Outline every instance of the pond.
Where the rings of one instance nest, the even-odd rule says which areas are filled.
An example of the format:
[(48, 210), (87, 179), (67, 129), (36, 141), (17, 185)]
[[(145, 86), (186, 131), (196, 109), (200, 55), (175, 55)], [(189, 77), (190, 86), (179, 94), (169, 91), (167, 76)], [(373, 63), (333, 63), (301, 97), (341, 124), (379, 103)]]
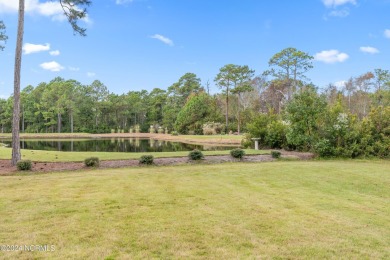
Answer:
[[(129, 138), (93, 138), (89, 139), (21, 139), (21, 149), (56, 151), (73, 151), (119, 152), (162, 152), (185, 151), (190, 151), (194, 149), (205, 150), (229, 150), (235, 148), (234, 146), (223, 146), (201, 145), (188, 144), (184, 143), (151, 139)], [(11, 145), (11, 140), (6, 139), (4, 140), (0, 140), (0, 144), (3, 144), (9, 148)]]

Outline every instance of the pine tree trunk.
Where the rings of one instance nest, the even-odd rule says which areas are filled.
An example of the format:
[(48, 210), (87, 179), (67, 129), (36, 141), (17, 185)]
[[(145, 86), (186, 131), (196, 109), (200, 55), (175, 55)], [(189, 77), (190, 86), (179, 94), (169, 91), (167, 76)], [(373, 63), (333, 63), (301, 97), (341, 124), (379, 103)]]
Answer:
[(228, 94), (229, 92), (229, 88), (227, 88), (226, 99), (226, 130), (225, 134), (226, 134), (230, 133), (228, 131), (228, 116), (229, 102), (229, 98)]
[(25, 0), (19, 0), (18, 23), (17, 39), (15, 56), (14, 79), (14, 102), (13, 113), (12, 136), (12, 158), (11, 163), (14, 167), (21, 158), (20, 149), (20, 139), (19, 135), (20, 129), (20, 79), (21, 69), (22, 51), (24, 28), (24, 6)]
[(60, 121), (62, 121), (61, 116), (61, 115), (59, 112), (57, 115), (57, 129), (58, 133), (61, 133), (61, 126), (62, 122)]
[(73, 120), (74, 122), (73, 117), (73, 111), (71, 111), (70, 116), (71, 131), (72, 134), (74, 130), (74, 125)]

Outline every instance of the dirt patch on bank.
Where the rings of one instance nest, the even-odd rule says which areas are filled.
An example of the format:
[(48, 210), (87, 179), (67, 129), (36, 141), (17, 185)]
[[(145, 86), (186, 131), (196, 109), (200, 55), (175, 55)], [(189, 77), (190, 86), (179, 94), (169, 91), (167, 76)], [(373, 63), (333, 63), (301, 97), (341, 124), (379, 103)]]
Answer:
[[(206, 156), (205, 159), (199, 162), (194, 162), (188, 159), (188, 157), (181, 157), (159, 158), (154, 159), (154, 164), (157, 166), (171, 165), (196, 164), (200, 163), (209, 164), (213, 164), (229, 162), (266, 162), (275, 160), (269, 155), (246, 155), (241, 161), (237, 159), (233, 158), (229, 155), (221, 155), (217, 156)], [(46, 172), (69, 171), (88, 169), (83, 162), (33, 162), (32, 172)], [(100, 162), (100, 168), (111, 168), (134, 167), (139, 167), (139, 161), (135, 159), (129, 160), (109, 160)], [(0, 160), (0, 175), (10, 175), (18, 173), (16, 167), (11, 166), (11, 160)], [(304, 153), (281, 151), (282, 155), (282, 158), (290, 158), (302, 160), (308, 160), (314, 157), (312, 153)]]

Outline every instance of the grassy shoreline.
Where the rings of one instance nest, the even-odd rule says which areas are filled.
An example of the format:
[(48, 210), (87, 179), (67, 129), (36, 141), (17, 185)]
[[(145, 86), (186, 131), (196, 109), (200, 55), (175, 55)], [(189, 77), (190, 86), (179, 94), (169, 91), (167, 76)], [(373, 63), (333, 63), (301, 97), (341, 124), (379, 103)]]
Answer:
[[(62, 152), (54, 151), (32, 150), (21, 149), (22, 160), (30, 160), (38, 162), (81, 162), (85, 159), (91, 157), (99, 157), (100, 160), (118, 160), (139, 159), (143, 155), (152, 155), (156, 158), (165, 158), (184, 157), (188, 156), (189, 151), (169, 152), (151, 152), (139, 153), (131, 152), (133, 153), (117, 152)], [(7, 160), (11, 159), (11, 148), (0, 147), (0, 159)], [(203, 151), (204, 156), (221, 155), (227, 155), (231, 153), (227, 150), (222, 151)], [(264, 150), (260, 150), (246, 149), (246, 154), (249, 155), (270, 154), (270, 151)]]
[[(183, 135), (173, 136), (169, 134), (161, 134), (139, 133), (122, 133), (100, 134), (78, 133), (41, 133), (37, 134), (33, 133), (24, 133), (20, 134), (20, 138), (31, 139), (66, 139), (93, 138), (146, 138), (162, 140), (171, 141), (176, 141), (193, 144), (211, 144), (240, 145), (243, 136), (237, 135), (206, 135), (208, 136), (200, 135)], [(0, 134), (0, 139), (10, 139), (12, 136), (8, 133), (4, 134)]]

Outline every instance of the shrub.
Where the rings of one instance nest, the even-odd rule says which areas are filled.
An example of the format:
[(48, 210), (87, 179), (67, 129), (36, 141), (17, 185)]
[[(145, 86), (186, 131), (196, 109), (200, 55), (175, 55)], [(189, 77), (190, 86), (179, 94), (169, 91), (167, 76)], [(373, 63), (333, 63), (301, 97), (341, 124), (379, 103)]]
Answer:
[(279, 121), (274, 121), (268, 124), (267, 127), (266, 141), (268, 145), (272, 148), (280, 148), (284, 147), (287, 143), (286, 136), (287, 130), (287, 126), (283, 122), (278, 120)]
[(84, 161), (85, 166), (90, 167), (98, 167), (100, 162), (98, 157), (89, 157), (91, 158), (86, 158)]
[(178, 132), (176, 131), (172, 131), (171, 134), (173, 136), (178, 136)]
[(144, 155), (142, 156), (141, 156), (139, 160), (139, 164), (148, 165), (152, 165), (153, 163), (154, 158), (153, 155)]
[(224, 129), (224, 125), (220, 123), (216, 122), (208, 122), (204, 124), (203, 124), (202, 128), (204, 136), (205, 135), (213, 135), (220, 134), (223, 129)]
[(188, 156), (189, 156), (189, 159), (194, 160), (200, 160), (204, 158), (204, 156), (202, 152), (200, 150), (194, 149), (194, 150), (190, 152)]
[(238, 159), (242, 159), (245, 154), (245, 151), (243, 149), (237, 148), (230, 151), (231, 156)]
[(29, 160), (21, 160), (19, 161), (18, 161), (16, 166), (19, 171), (24, 171), (31, 170), (32, 168), (32, 162)]
[(335, 155), (335, 149), (328, 139), (323, 139), (319, 141), (315, 144), (314, 149), (317, 154), (321, 157), (330, 157)]
[(276, 159), (281, 157), (281, 152), (277, 151), (271, 151), (271, 154), (272, 158), (276, 158)]
[(250, 133), (246, 133), (243, 135), (243, 139), (241, 141), (241, 146), (245, 148), (253, 148), (253, 145), (254, 143), (251, 138), (252, 138), (252, 135)]

